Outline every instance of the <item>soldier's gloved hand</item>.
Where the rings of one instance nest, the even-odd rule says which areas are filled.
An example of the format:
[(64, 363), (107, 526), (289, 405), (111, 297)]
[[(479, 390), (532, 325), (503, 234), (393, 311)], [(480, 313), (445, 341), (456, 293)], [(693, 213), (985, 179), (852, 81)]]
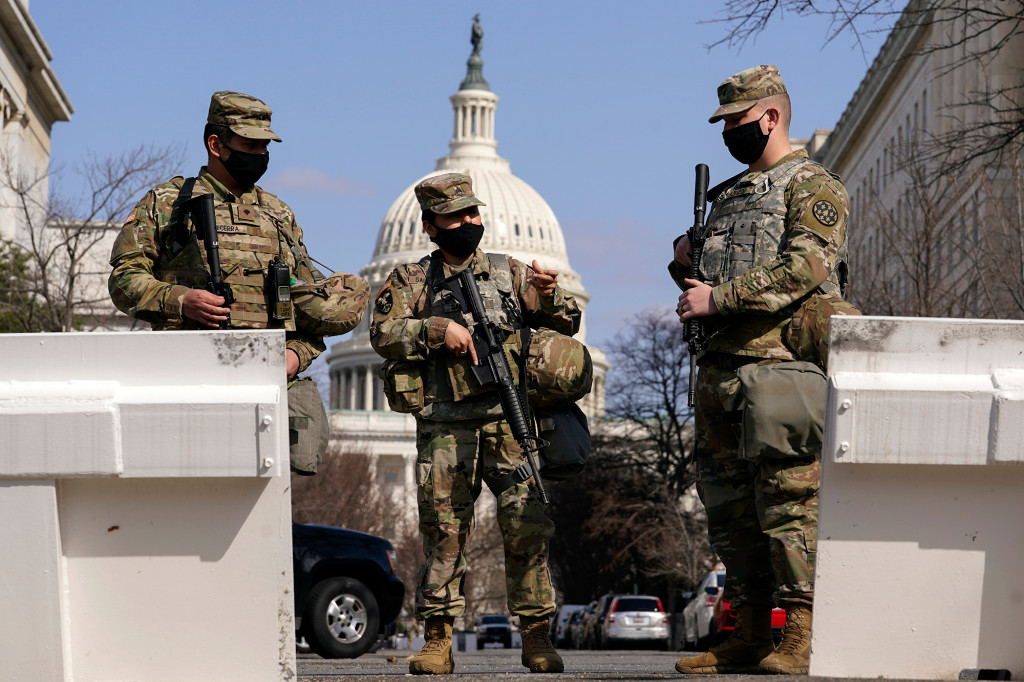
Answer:
[(533, 273), (527, 275), (527, 282), (536, 289), (541, 296), (550, 297), (554, 295), (557, 284), (558, 271), (554, 270), (544, 270), (540, 268), (537, 260), (533, 260), (532, 265)]
[(691, 263), (690, 252), (691, 251), (689, 237), (684, 235), (675, 243), (674, 259), (684, 266), (689, 267)]
[(199, 323), (204, 326), (212, 328), (218, 328), (220, 323), (227, 320), (231, 309), (222, 307), (225, 299), (204, 289), (192, 289), (183, 297), (182, 308), (182, 315)]
[(458, 357), (469, 355), (473, 365), (479, 364), (471, 334), (465, 327), (453, 321), (449, 321), (448, 325), (445, 332), (444, 343), (445, 347), (451, 352)]

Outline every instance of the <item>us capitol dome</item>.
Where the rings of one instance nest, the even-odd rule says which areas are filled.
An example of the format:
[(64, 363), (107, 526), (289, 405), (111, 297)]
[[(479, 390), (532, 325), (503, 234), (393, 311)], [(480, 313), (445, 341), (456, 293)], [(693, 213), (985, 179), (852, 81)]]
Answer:
[[(398, 450), (399, 440), (409, 439), (405, 447), (415, 460), (413, 416), (390, 412), (377, 374), (382, 361), (370, 345), (369, 332), (374, 296), (397, 265), (418, 261), (437, 248), (422, 229), (421, 210), (412, 190), (423, 178), (442, 173), (457, 172), (472, 176), (474, 193), (487, 204), (480, 209), (485, 230), (480, 247), (486, 252), (504, 253), (529, 264), (536, 259), (542, 268), (559, 270), (558, 284), (574, 295), (584, 313), (581, 328), (575, 337), (585, 343), (586, 323), (585, 309), (590, 297), (583, 287), (579, 274), (571, 268), (563, 235), (555, 213), (535, 189), (511, 173), (509, 161), (498, 155), (495, 133), (495, 113), (499, 97), (491, 91), (483, 75), (477, 38), (460, 89), (450, 97), (455, 114), (449, 154), (436, 162), (435, 170), (412, 182), (391, 205), (380, 226), (372, 259), (359, 273), (371, 286), (370, 308), (357, 328), (347, 337), (330, 348), (327, 359), (331, 383), (332, 439), (340, 438), (350, 447), (376, 454)], [(603, 416), (605, 375), (609, 365), (602, 350), (588, 345), (594, 362), (594, 385), (591, 393), (578, 403), (589, 416)]]

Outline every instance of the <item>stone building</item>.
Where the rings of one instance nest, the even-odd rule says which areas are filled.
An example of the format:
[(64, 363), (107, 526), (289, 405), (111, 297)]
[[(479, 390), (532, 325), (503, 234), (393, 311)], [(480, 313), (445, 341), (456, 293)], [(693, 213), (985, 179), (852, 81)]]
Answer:
[[(509, 161), (498, 156), (495, 132), (495, 114), (499, 98), (484, 80), (480, 55), (475, 49), (467, 64), (467, 74), (458, 91), (450, 97), (454, 118), (449, 154), (437, 160), (434, 171), (422, 177), (445, 172), (463, 172), (473, 177), (474, 191), (487, 205), (480, 208), (486, 229), (480, 247), (486, 252), (506, 253), (526, 263), (536, 259), (542, 267), (559, 270), (559, 284), (574, 295), (584, 310), (589, 298), (578, 273), (571, 268), (562, 231), (554, 212), (535, 189), (511, 173)], [(340, 442), (345, 452), (365, 453), (375, 458), (378, 479), (390, 490), (395, 500), (404, 503), (415, 498), (415, 421), (411, 415), (390, 412), (377, 375), (382, 360), (370, 346), (368, 330), (372, 309), (348, 337), (332, 346), (327, 355), (331, 388), (329, 401), (333, 442)], [(422, 178), (417, 178), (398, 196), (382, 220), (371, 262), (358, 273), (369, 281), (373, 292), (378, 291), (396, 265), (417, 261), (436, 248), (422, 230), (421, 211), (412, 189)], [(595, 366), (594, 390), (580, 403), (587, 415), (598, 416), (604, 413), (604, 384), (608, 363), (601, 349), (590, 347)], [(586, 312), (577, 338), (585, 342)]]
[[(0, 173), (7, 177), (45, 178), (33, 188), (33, 203), (45, 207), (51, 140), (51, 130), (54, 122), (70, 120), (74, 109), (49, 63), (54, 57), (29, 13), (29, 0), (0, 0), (0, 132)], [(24, 222), (16, 207), (17, 203), (5, 183), (0, 183), (0, 238), (16, 241), (23, 239)]]
[[(1020, 170), (1022, 136), (1018, 134), (998, 153), (973, 154), (1020, 124), (1024, 114), (1024, 37), (1012, 15), (999, 24), (998, 17), (1020, 5), (999, 0), (965, 3), (942, 0), (912, 0), (906, 7), (823, 147), (816, 132), (814, 156), (843, 179), (851, 197), (850, 245), (853, 301), (872, 314), (989, 317), (1024, 315), (1019, 264), (1024, 254), (1020, 240), (1023, 187)], [(1016, 288), (1017, 305), (1006, 300)]]

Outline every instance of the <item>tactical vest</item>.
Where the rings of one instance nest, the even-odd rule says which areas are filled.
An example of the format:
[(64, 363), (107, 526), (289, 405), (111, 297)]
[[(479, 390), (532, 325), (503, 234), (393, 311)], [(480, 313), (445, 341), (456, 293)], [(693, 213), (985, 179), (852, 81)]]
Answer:
[[(275, 327), (295, 331), (294, 314), (282, 324), (268, 318), (265, 280), (269, 263), (276, 257), (288, 265), (296, 278), (297, 259), (291, 248), (296, 245), (294, 237), (288, 231), (288, 221), (280, 211), (266, 202), (264, 192), (257, 186), (256, 191), (259, 204), (227, 203), (215, 198), (215, 213), (222, 277), (231, 287), (236, 301), (231, 306), (230, 320), (232, 328), (260, 328)], [(179, 228), (179, 204), (189, 197), (180, 197), (175, 203), (174, 213), (168, 227), (174, 242), (171, 249), (172, 256), (154, 270), (156, 279), (195, 288), (205, 286), (210, 278), (205, 248), (191, 216), (182, 238)]]
[[(477, 275), (476, 280), (489, 320), (500, 328), (504, 337), (503, 345), (514, 379), (518, 385), (519, 366), (518, 359), (521, 349), (520, 329), (522, 325), (522, 319), (513, 283), (508, 257), (501, 254), (487, 254), (489, 270), (488, 276)], [(470, 397), (488, 393), (497, 394), (495, 385), (481, 386), (472, 373), (470, 355), (458, 357), (450, 353), (437, 353), (428, 363), (429, 368), (424, 374), (424, 400), (426, 404), (450, 401), (456, 403)], [(430, 315), (450, 319), (464, 326), (472, 333), (476, 323), (471, 313), (463, 312), (461, 304), (450, 290), (444, 286), (445, 275), (441, 259), (428, 256), (417, 263), (426, 273), (427, 293), (431, 297)]]
[[(727, 189), (716, 199), (708, 223), (708, 232), (700, 264), (700, 270), (703, 281), (716, 286), (742, 275), (751, 269), (768, 264), (787, 248), (786, 234), (786, 190), (796, 174), (804, 165), (811, 162), (804, 158), (796, 158), (755, 176), (750, 180), (738, 182)], [(840, 290), (845, 288), (847, 251), (844, 241), (837, 257), (836, 265), (828, 279), (819, 286), (820, 291), (842, 295)]]

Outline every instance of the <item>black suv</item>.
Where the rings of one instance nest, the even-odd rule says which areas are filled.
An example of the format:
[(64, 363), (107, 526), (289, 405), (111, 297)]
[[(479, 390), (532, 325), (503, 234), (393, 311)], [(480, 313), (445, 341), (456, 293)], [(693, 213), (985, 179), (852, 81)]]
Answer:
[(482, 649), (486, 643), (494, 642), (503, 644), (504, 648), (511, 648), (512, 642), (512, 632), (509, 618), (501, 614), (490, 614), (481, 616), (476, 626), (477, 644), (477, 649)]
[(314, 652), (325, 658), (356, 658), (371, 649), (380, 637), (390, 634), (401, 609), (405, 590), (395, 571), (395, 553), (391, 543), (384, 538), (343, 528), (313, 524), (293, 524), (292, 531), (297, 635), (304, 638)]

